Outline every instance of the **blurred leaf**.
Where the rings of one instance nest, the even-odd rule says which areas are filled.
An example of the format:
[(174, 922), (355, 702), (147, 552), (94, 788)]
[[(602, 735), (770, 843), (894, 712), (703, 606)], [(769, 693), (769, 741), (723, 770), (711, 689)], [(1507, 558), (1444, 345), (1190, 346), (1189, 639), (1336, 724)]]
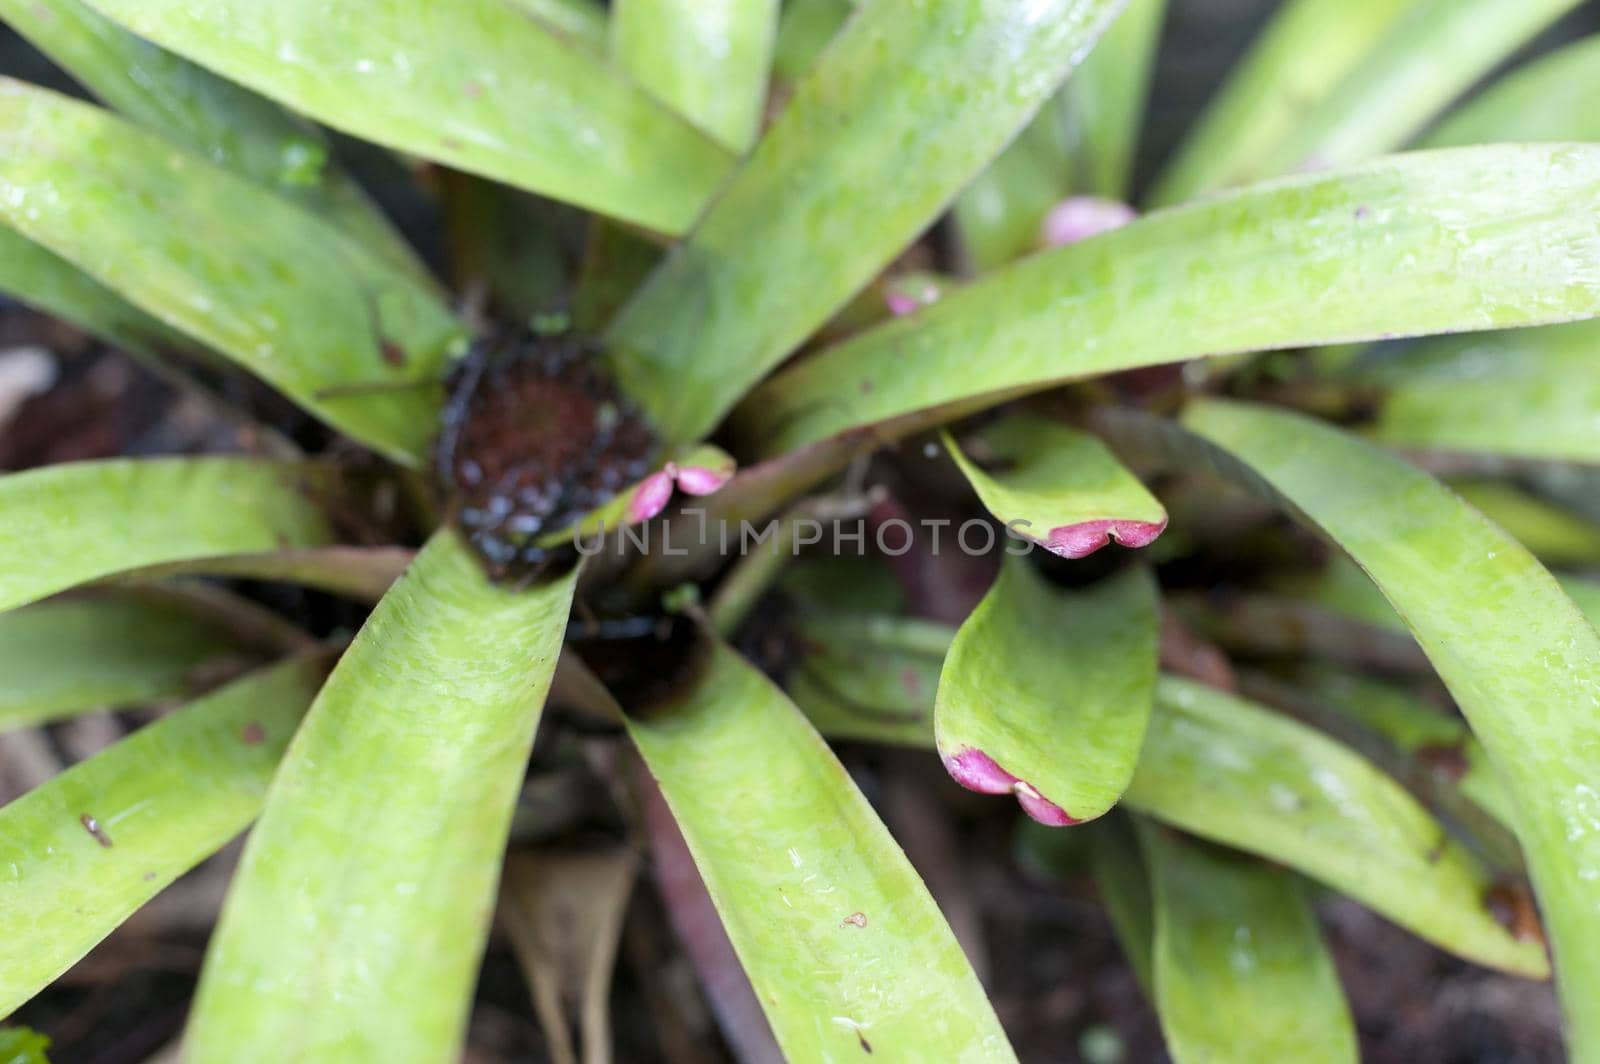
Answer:
[(1324, 167), (1350, 163), (1400, 147), (1415, 136), (1462, 93), (1552, 23), (1580, 4), (1581, 0), (1417, 0), (1393, 23), (1380, 41), (1346, 75), (1339, 86), (1291, 128), (1286, 137), (1263, 160), (1255, 176), (1271, 176), (1304, 167)]
[(1600, 110), (1591, 105), (1600, 95), (1600, 36), (1592, 36), (1544, 55), (1496, 81), (1449, 116), (1421, 142), (1430, 148), (1513, 140), (1524, 142), (1551, 141), (1600, 141)]
[(773, 57), (773, 77), (780, 82), (791, 82), (800, 78), (832, 39), (856, 7), (856, 0), (787, 0), (782, 4)]
[(458, 171), (441, 169), (437, 177), (442, 187), (453, 289), (460, 292), (486, 295), (486, 314), (492, 319), (526, 324), (536, 314), (553, 312), (564, 306), (569, 285), (565, 250), (562, 245), (559, 213), (568, 209), (508, 187)]
[[(168, 141), (98, 109), (18, 82), (0, 81), (0, 218), (132, 302), (234, 359), (331, 424), (395, 459), (417, 461), (434, 435), (437, 387), (380, 388), (382, 384), (434, 382), (461, 328), (429, 288), (291, 203), (171, 146)], [(326, 388), (359, 384), (363, 394), (329, 396)]]
[(0, 689), (0, 731), (92, 709), (129, 707), (180, 695), (190, 690), (201, 665), (239, 650), (238, 641), (219, 628), (214, 619), (172, 601), (161, 602), (137, 595), (103, 593), (40, 603), (0, 614), (0, 675), (6, 678)]
[(1208, 847), (1153, 826), (1141, 825), (1140, 837), (1153, 885), (1155, 927), (1153, 957), (1155, 1001), (1169, 1050), (1178, 1064), (1277, 1062), (1358, 1061), (1355, 1029), (1337, 975), (1300, 881), (1291, 874), (1249, 858)]
[(1600, 797), (1593, 780), (1600, 735), (1600, 636), (1530, 553), (1437, 482), (1380, 450), (1298, 416), (1230, 403), (1208, 402), (1190, 407), (1185, 425), (1239, 460), (1342, 546), (1382, 589), (1417, 637), (1490, 754), (1518, 812), (1517, 830), (1550, 933), (1574, 1057), (1600, 1055), (1600, 1019), (1588, 1005), (1600, 998), (1600, 910), (1594, 878), (1600, 862)]
[[(575, 1064), (579, 1060), (600, 1064), (612, 1060), (609, 1001), (614, 963), (638, 863), (631, 849), (621, 848), (609, 851), (577, 854), (547, 852), (513, 855), (507, 859), (500, 908), (519, 963), (531, 986), (539, 1022), (556, 1064)], [(573, 1031), (581, 1032), (582, 1057), (575, 1049)]]
[(755, 391), (734, 421), (770, 455), (865, 425), (981, 396), (986, 403), (1067, 380), (1192, 357), (1405, 334), (1506, 327), (1591, 317), (1600, 311), (1600, 247), (1600, 146), (1502, 146), (1460, 149), (1379, 160), (1340, 173), (1302, 176), (1148, 216), (1120, 229), (1025, 260), (954, 292), (933, 306), (836, 345), (786, 370)]
[(596, 0), (506, 0), (510, 3), (576, 42), (589, 48), (597, 54), (605, 54), (609, 33), (606, 9)]
[(332, 468), (306, 463), (281, 463), (245, 458), (177, 458), (173, 459), (130, 459), (64, 464), (0, 476), (0, 559), (0, 611), (103, 577), (178, 560), (327, 544), (333, 534), (318, 502), (334, 498)]
[(0, 1064), (49, 1064), (46, 1054), (51, 1042), (49, 1038), (26, 1027), (0, 1028)]
[(1524, 975), (1541, 976), (1547, 971), (1541, 944), (1516, 940), (1495, 921), (1484, 900), (1493, 885), (1482, 866), (1400, 785), (1341, 744), (1312, 729), (1247, 702), (1188, 681), (1163, 676), (1137, 772), (1126, 796), (1128, 806), (1202, 837), (1288, 865), (1352, 897), (1440, 947), (1477, 962)]
[(1114, 540), (1127, 547), (1146, 547), (1167, 526), (1166, 510), (1096, 437), (1050, 420), (1027, 415), (1015, 415), (988, 425), (967, 440), (972, 456), (966, 455), (947, 432), (944, 444), (991, 515), (1006, 526), (1011, 535), (1035, 542), (1061, 557), (1080, 559)]
[(630, 705), (629, 730), (667, 799), (786, 1055), (794, 1060), (859, 1059), (869, 1052), (889, 1059), (1014, 1060), (983, 989), (925, 887), (838, 761), (781, 692), (727, 648), (712, 643), (687, 685), (651, 705)]
[(1357, 367), (1357, 378), (1382, 385), (1385, 390), (1371, 434), (1382, 442), (1410, 448), (1495, 454), (1536, 459), (1600, 464), (1600, 427), (1594, 413), (1600, 409), (1600, 378), (1592, 371), (1600, 354), (1600, 321), (1585, 321), (1564, 325), (1437, 339), (1391, 354), (1386, 351)]
[(190, 574), (289, 583), (375, 603), (414, 560), (415, 551), (408, 548), (382, 547), (327, 546), (190, 559), (142, 568), (125, 579), (142, 582), (183, 574)]
[(927, 0), (912, 18), (896, 5), (869, 5), (856, 14), (802, 80), (780, 115), (683, 244), (656, 272), (613, 324), (606, 337), (623, 383), (673, 441), (695, 440), (712, 428), (744, 391), (821, 325), (941, 212), (955, 194), (1015, 134), (1083, 54), (1119, 6), (1119, 0), (1050, 0), (1029, 4), (983, 0)]
[(382, 1062), (443, 1060), (457, 1053), (483, 947), (512, 808), (562, 640), (576, 573), (518, 594), (488, 585), (478, 562), (452, 532), (439, 532), (375, 610), (325, 684), (274, 779), (261, 822), (253, 832), (210, 947), (184, 1047), (191, 1062), (305, 1059)]
[(152, 41), (352, 135), (666, 232), (683, 232), (728, 171), (731, 160), (713, 142), (609, 68), (601, 58), (503, 0), (461, 0), (422, 8), (395, 0), (382, 0), (330, 9), (320, 0), (205, 0), (91, 0), (91, 6)]
[(735, 153), (746, 151), (756, 139), (762, 118), (779, 8), (778, 0), (617, 0), (610, 18), (614, 56), (642, 86), (717, 139), (724, 146)]
[(429, 274), (399, 234), (353, 182), (330, 162), (327, 141), (317, 129), (287, 114), (276, 105), (128, 33), (76, 0), (0, 0), (0, 17), (109, 106), (216, 163), (299, 201), (421, 279)]
[(1149, 995), (1153, 993), (1154, 979), (1152, 968), (1155, 932), (1154, 903), (1146, 868), (1135, 837), (1123, 822), (1127, 818), (1107, 818), (1091, 828), (1091, 857), (1093, 874), (1100, 897), (1106, 907), (1120, 944), (1141, 985)]
[(250, 675), (117, 743), (0, 809), (0, 866), (10, 870), (0, 884), (0, 1015), (6, 1014), (54, 980), (149, 899), (244, 829), (258, 812), (279, 759), (326, 670), (315, 658), (304, 658)]
[(1546, 563), (1556, 565), (1592, 565), (1600, 563), (1600, 527), (1562, 507), (1505, 482), (1492, 480), (1451, 481), (1449, 488)]
[(1193, 199), (1206, 192), (1270, 175), (1263, 162), (1335, 90), (1418, 0), (1288, 0), (1277, 7), (1270, 23), (1235, 66), (1157, 182), (1150, 198), (1155, 205), (1167, 205)]
[(930, 745), (933, 704), (943, 660), (955, 632), (946, 626), (908, 618), (878, 614), (853, 615), (830, 610), (798, 621), (795, 634), (802, 648), (797, 663), (784, 681), (789, 695), (819, 729), (832, 736), (913, 745)]
[(1132, 778), (1149, 717), (1157, 666), (1157, 591), (1151, 575), (1137, 567), (1076, 594), (1053, 589), (1024, 558), (1009, 557), (990, 591), (961, 627), (944, 662), (935, 709), (935, 743), (948, 771), (961, 785), (988, 793), (1014, 793), (1028, 816), (1058, 827), (1099, 817), (1120, 798)]

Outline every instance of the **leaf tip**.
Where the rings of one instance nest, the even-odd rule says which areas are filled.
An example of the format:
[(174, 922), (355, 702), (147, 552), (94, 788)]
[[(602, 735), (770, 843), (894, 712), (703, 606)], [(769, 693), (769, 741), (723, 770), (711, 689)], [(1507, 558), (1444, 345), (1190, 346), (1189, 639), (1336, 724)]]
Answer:
[(1080, 819), (1072, 816), (1059, 806), (1047, 799), (1030, 783), (1008, 772), (985, 752), (971, 747), (941, 757), (946, 770), (957, 783), (970, 790), (986, 794), (1014, 794), (1023, 811), (1032, 819), (1047, 826), (1063, 827), (1082, 823)]
[(1083, 558), (1101, 549), (1114, 539), (1119, 545), (1130, 548), (1142, 548), (1154, 542), (1167, 527), (1167, 519), (1155, 522), (1115, 519), (1106, 519), (1061, 526), (1052, 529), (1042, 542), (1046, 549), (1059, 556), (1071, 559)]
[(1041, 225), (1040, 238), (1045, 247), (1060, 247), (1076, 243), (1096, 235), (1116, 229), (1128, 224), (1137, 217), (1137, 212), (1130, 206), (1119, 201), (1093, 196), (1074, 196), (1061, 201), (1046, 216)]

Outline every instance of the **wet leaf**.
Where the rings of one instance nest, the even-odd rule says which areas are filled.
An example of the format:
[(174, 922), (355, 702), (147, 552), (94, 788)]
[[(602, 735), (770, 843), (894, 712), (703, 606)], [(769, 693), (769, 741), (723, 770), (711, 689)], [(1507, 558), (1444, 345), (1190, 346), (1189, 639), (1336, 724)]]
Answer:
[(1117, 0), (1052, 0), (1030, 5), (962, 0), (930, 0), (911, 19), (893, 5), (870, 5), (859, 10), (801, 81), (786, 107), (683, 244), (652, 276), (607, 332), (622, 381), (673, 441), (696, 440), (714, 426), (743, 392), (838, 310), (930, 222), (1047, 98), (1119, 6)]
[(458, 1052), (487, 929), (510, 816), (565, 629), (575, 573), (520, 593), (489, 586), (478, 562), (451, 531), (438, 533), (374, 611), (318, 696), (274, 780), (261, 821), (252, 834), (210, 947), (185, 1042), (186, 1059), (196, 1062), (301, 1059), (384, 1062), (442, 1060)]
[(138, 595), (100, 593), (45, 602), (0, 614), (0, 674), (6, 678), (0, 689), (0, 731), (93, 709), (112, 709), (153, 702), (185, 693), (202, 665), (230, 655), (240, 657), (239, 642), (217, 626), (215, 619), (173, 601), (161, 601)]
[(778, 453), (855, 428), (961, 401), (973, 407), (1067, 380), (1192, 357), (1406, 334), (1512, 327), (1594, 316), (1600, 309), (1600, 220), (1600, 146), (1472, 147), (1379, 160), (1341, 172), (1292, 178), (1147, 216), (1116, 231), (1029, 258), (952, 293), (935, 305), (836, 345), (781, 373), (754, 392), (734, 421), (764, 454)]
[[(440, 395), (434, 384), (461, 329), (428, 287), (301, 208), (102, 110), (12, 80), (0, 83), (0, 218), (134, 304), (242, 364), (322, 419), (397, 460), (417, 461), (433, 439)], [(359, 387), (356, 394), (331, 394), (339, 386)]]
[(320, 0), (204, 0), (92, 0), (90, 5), (139, 35), (333, 127), (365, 139), (664, 232), (683, 232), (727, 172), (732, 160), (709, 139), (608, 67), (600, 57), (504, 0), (462, 0), (421, 9), (412, 4), (383, 0), (329, 10)]
[(180, 560), (327, 544), (334, 536), (319, 503), (335, 497), (331, 468), (308, 463), (283, 463), (243, 458), (178, 458), (170, 459), (127, 459), (65, 464), (0, 476), (0, 559), (0, 611), (103, 577)]
[(1284, 1060), (1356, 1062), (1358, 1058), (1354, 1025), (1329, 954), (1301, 882), (1291, 874), (1142, 823), (1140, 836), (1153, 887), (1155, 928), (1153, 954), (1155, 1001), (1169, 1050), (1178, 1064), (1276, 1062)]
[(1157, 666), (1157, 604), (1155, 583), (1143, 569), (1132, 569), (1079, 593), (1054, 590), (1025, 559), (1009, 557), (993, 587), (956, 634), (941, 673), (935, 712), (936, 745), (947, 769), (961, 785), (984, 792), (1014, 794), (1029, 817), (1057, 827), (1099, 817), (1121, 797), (1133, 775), (1149, 717)]
[(1012, 535), (1036, 542), (1064, 558), (1079, 558), (1092, 553), (1113, 540), (1126, 547), (1146, 547), (1166, 528), (1167, 515), (1161, 504), (1110, 452), (1098, 438), (1056, 422), (1028, 415), (1015, 415), (985, 427), (968, 440), (969, 456), (945, 433), (944, 444), (991, 515), (1006, 526)]
[(680, 826), (782, 1048), (791, 1059), (865, 1059), (867, 1052), (891, 1059), (1014, 1060), (983, 990), (925, 887), (838, 761), (799, 713), (760, 673), (720, 645), (710, 645), (699, 670), (680, 688), (655, 705), (630, 705), (629, 729)]
[(743, 152), (755, 141), (762, 118), (779, 6), (777, 0), (617, 0), (611, 15), (613, 54), (641, 85), (735, 152)]
[(1600, 741), (1600, 636), (1532, 555), (1431, 477), (1362, 442), (1298, 416), (1232, 403), (1209, 402), (1189, 408), (1185, 424), (1240, 461), (1340, 544), (1377, 583), (1413, 631), (1487, 750), (1518, 812), (1517, 829), (1552, 941), (1574, 1056), (1600, 1053), (1600, 1028), (1588, 1003), (1600, 999), (1600, 906), (1596, 906), (1595, 870), (1600, 868), (1600, 799), (1592, 779)]
[(0, 1014), (6, 1014), (54, 980), (149, 899), (244, 829), (258, 812), (279, 759), (326, 669), (308, 657), (250, 675), (117, 743), (0, 809), (0, 867), (10, 870), (0, 881)]

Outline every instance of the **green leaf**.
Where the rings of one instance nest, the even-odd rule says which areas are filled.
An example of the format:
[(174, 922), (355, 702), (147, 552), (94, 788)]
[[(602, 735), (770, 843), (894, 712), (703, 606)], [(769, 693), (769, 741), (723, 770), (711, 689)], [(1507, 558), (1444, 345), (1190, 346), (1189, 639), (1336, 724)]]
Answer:
[(0, 611), (103, 577), (178, 560), (327, 544), (333, 533), (319, 505), (319, 496), (333, 497), (332, 469), (308, 463), (282, 463), (242, 458), (128, 459), (66, 464), (0, 476), (0, 559)]
[(0, 615), (0, 674), (6, 678), (0, 693), (0, 731), (92, 709), (131, 706), (177, 696), (191, 689), (201, 665), (240, 651), (236, 640), (218, 628), (215, 620), (171, 600), (161, 601), (134, 594), (99, 594), (39, 603)]
[(0, 1013), (5, 1015), (50, 983), (153, 896), (244, 829), (257, 814), (281, 754), (325, 671), (317, 659), (305, 658), (255, 673), (132, 735), (0, 809), (0, 868), (9, 869), (0, 884)]
[(1278, 7), (1271, 22), (1231, 73), (1156, 184), (1151, 197), (1156, 205), (1168, 205), (1196, 198), (1203, 193), (1271, 175), (1264, 167), (1264, 161), (1376, 46), (1416, 0), (1289, 0)]
[(190, 559), (142, 568), (125, 579), (142, 582), (189, 574), (289, 583), (375, 603), (414, 560), (415, 550), (397, 547), (326, 546)]
[(355, 136), (669, 233), (685, 230), (730, 168), (731, 159), (712, 141), (607, 66), (603, 59), (503, 0), (458, 0), (421, 9), (399, 0), (377, 0), (331, 10), (320, 0), (205, 0), (90, 0), (92, 6), (136, 33), (261, 93)]
[(787, 692), (817, 728), (830, 736), (915, 746), (931, 746), (933, 705), (944, 658), (955, 633), (945, 625), (896, 616), (829, 611), (801, 618), (795, 629), (802, 652), (784, 681)]
[(895, 5), (868, 4), (853, 17), (803, 79), (779, 117), (679, 249), (664, 262), (608, 331), (608, 342), (623, 382), (673, 441), (696, 440), (714, 426), (745, 390), (840, 308), (926, 226), (1020, 128), (1084, 53), (1118, 7), (1118, 0), (1046, 0), (1033, 4), (979, 0), (928, 0), (912, 18)]
[(1076, 176), (1073, 191), (1121, 200), (1126, 199), (1148, 92), (1152, 69), (1168, 0), (1131, 0), (1062, 92)]
[(1600, 141), (1600, 111), (1590, 105), (1600, 94), (1600, 36), (1592, 36), (1547, 54), (1496, 81), (1470, 101), (1452, 113), (1421, 142), (1428, 147), (1442, 147), (1512, 140), (1526, 142), (1549, 141)]
[(1574, 1058), (1600, 1057), (1600, 1022), (1589, 1005), (1600, 998), (1600, 914), (1594, 875), (1600, 867), (1600, 797), (1593, 780), (1600, 743), (1600, 636), (1529, 552), (1427, 475), (1371, 446), (1297, 416), (1232, 403), (1208, 402), (1190, 407), (1185, 424), (1242, 462), (1344, 548), (1379, 585), (1416, 636), (1487, 749), (1518, 812), (1517, 830), (1551, 937)]
[(978, 461), (964, 452), (947, 432), (944, 436), (945, 446), (991, 515), (1006, 525), (1011, 535), (1035, 542), (1061, 557), (1080, 559), (1114, 540), (1127, 547), (1145, 547), (1167, 527), (1166, 510), (1097, 438), (1054, 421), (1030, 415), (1016, 415), (991, 424), (967, 440)]
[(865, 1059), (868, 1052), (887, 1059), (1008, 1060), (1015, 1059), (976, 976), (925, 887), (846, 772), (802, 716), (761, 674), (720, 644), (708, 644), (691, 682), (652, 705), (628, 705), (630, 733), (667, 799), (785, 1055), (794, 1060)]
[(49, 1038), (26, 1027), (0, 1028), (0, 1064), (49, 1064), (46, 1054), (51, 1042)]
[(773, 77), (781, 83), (795, 81), (804, 74), (855, 9), (855, 0), (787, 0), (782, 7), (773, 56)]
[(1385, 390), (1371, 434), (1382, 442), (1409, 448), (1494, 454), (1546, 460), (1600, 463), (1600, 428), (1594, 413), (1600, 406), (1600, 382), (1592, 371), (1600, 348), (1600, 320), (1561, 325), (1434, 340), (1381, 358), (1357, 370), (1357, 379), (1378, 383)]
[(1060, 827), (1101, 816), (1121, 797), (1133, 775), (1149, 717), (1157, 665), (1157, 596), (1154, 581), (1144, 569), (1131, 569), (1088, 590), (1072, 594), (1051, 588), (1026, 560), (1010, 556), (992, 588), (961, 627), (944, 662), (935, 707), (935, 743), (949, 773), (965, 787), (987, 793), (1014, 793), (1025, 812), (1038, 821)]
[(146, 42), (113, 24), (77, 0), (0, 0), (0, 17), (108, 105), (142, 125), (166, 135), (216, 163), (301, 202), (420, 278), (427, 278), (426, 270), (403, 239), (353, 182), (329, 162), (329, 149), (320, 131), (282, 111), (278, 106)]
[(507, 0), (552, 29), (564, 34), (573, 41), (589, 48), (597, 54), (604, 54), (607, 48), (609, 33), (606, 9), (595, 0)]
[(1338, 173), (1300, 176), (1148, 216), (1120, 229), (1025, 260), (950, 294), (934, 305), (827, 349), (757, 388), (735, 421), (765, 454), (781, 452), (854, 428), (960, 401), (992, 404), (1009, 395), (1104, 372), (1210, 355), (1380, 337), (1534, 324), (1594, 316), (1600, 309), (1600, 146), (1561, 145), (1454, 149), (1375, 161)]
[[(428, 287), (303, 210), (260, 187), (174, 148), (168, 141), (93, 107), (18, 82), (0, 81), (0, 218), (143, 309), (234, 359), (331, 424), (399, 461), (418, 461), (433, 436), (439, 397), (436, 387), (373, 388), (382, 384), (434, 382), (461, 328)], [(325, 391), (340, 385), (364, 387), (363, 394), (332, 396)]]
[(451, 531), (438, 533), (375, 610), (318, 696), (276, 776), (261, 820), (251, 837), (210, 947), (185, 1045), (186, 1059), (197, 1063), (297, 1059), (390, 1062), (452, 1059), (459, 1046), (487, 931), (510, 815), (564, 632), (576, 573), (518, 594), (489, 585), (477, 560)]
[(755, 140), (762, 118), (778, 14), (778, 0), (617, 0), (610, 17), (614, 56), (642, 86), (736, 153), (746, 151)]
[(1155, 929), (1153, 955), (1155, 1002), (1169, 1050), (1178, 1064), (1307, 1062), (1357, 1062), (1355, 1028), (1330, 956), (1301, 883), (1292, 875), (1249, 858), (1218, 850), (1142, 823), (1140, 837), (1153, 885)]
[(1312, 729), (1247, 702), (1188, 681), (1163, 676), (1137, 772), (1125, 798), (1128, 806), (1199, 836), (1288, 865), (1348, 895), (1443, 948), (1481, 964), (1535, 977), (1547, 973), (1541, 945), (1517, 940), (1496, 922), (1484, 900), (1493, 885), (1483, 867), (1400, 785), (1340, 743)]
[(1152, 891), (1136, 839), (1124, 818), (1106, 818), (1091, 828), (1091, 868), (1099, 895), (1106, 908), (1119, 942), (1142, 987), (1150, 994), (1154, 986), (1152, 967), (1155, 929)]
[(1303, 167), (1343, 165), (1403, 146), (1471, 85), (1563, 15), (1577, 7), (1581, 0), (1421, 0), (1411, 5), (1333, 91), (1297, 123), (1279, 145), (1263, 159), (1256, 176), (1271, 176)]
[(1450, 482), (1451, 489), (1543, 561), (1556, 565), (1600, 565), (1600, 528), (1569, 510), (1503, 481), (1489, 480), (1460, 480)]

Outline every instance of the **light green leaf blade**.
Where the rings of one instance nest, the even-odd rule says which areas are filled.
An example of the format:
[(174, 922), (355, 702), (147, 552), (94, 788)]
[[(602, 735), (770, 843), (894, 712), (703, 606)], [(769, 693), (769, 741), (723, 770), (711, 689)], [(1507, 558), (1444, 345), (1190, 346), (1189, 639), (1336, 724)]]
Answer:
[(1600, 795), (1593, 783), (1600, 738), (1600, 636), (1530, 553), (1433, 479), (1371, 446), (1300, 417), (1239, 404), (1209, 402), (1189, 408), (1185, 425), (1241, 461), (1344, 548), (1373, 578), (1411, 628), (1488, 751), (1518, 811), (1517, 830), (1551, 937), (1574, 1057), (1600, 1056), (1600, 1024), (1589, 1005), (1600, 998), (1600, 915), (1594, 871), (1600, 868)]
[(570, 39), (589, 48), (597, 54), (604, 54), (607, 48), (609, 33), (606, 9), (596, 0), (507, 0), (551, 28), (564, 34)]
[(412, 562), (416, 552), (410, 548), (382, 547), (325, 546), (189, 559), (142, 568), (125, 579), (142, 583), (178, 575), (201, 575), (288, 583), (376, 603)]
[(1129, 185), (1167, 0), (1131, 0), (1063, 90), (1063, 97), (1074, 164), (1075, 184), (1073, 191), (1121, 200), (1129, 197)]
[(712, 141), (609, 68), (601, 58), (503, 0), (460, 0), (423, 6), (390, 0), (329, 8), (319, 0), (204, 0), (91, 0), (91, 6), (145, 38), (349, 134), (672, 234), (687, 229), (732, 162)]
[(1005, 525), (1012, 535), (1038, 543), (1061, 557), (1080, 558), (1096, 551), (1113, 539), (1127, 547), (1144, 547), (1153, 541), (1167, 525), (1167, 512), (1136, 477), (1119, 462), (1098, 438), (1051, 420), (1018, 414), (987, 426), (967, 440), (978, 460), (963, 451), (946, 432), (944, 444), (990, 514)]
[(1153, 967), (1156, 1005), (1169, 1050), (1178, 1064), (1271, 1064), (1288, 1059), (1303, 1063), (1358, 1061), (1355, 1028), (1329, 954), (1301, 882), (1291, 874), (1246, 857), (1218, 850), (1141, 822), (1140, 838), (1153, 886), (1155, 925)]
[(761, 122), (778, 16), (779, 0), (618, 0), (611, 14), (613, 54), (643, 87), (710, 134), (728, 150), (741, 154), (755, 141)]
[(855, 9), (855, 0), (787, 0), (782, 7), (773, 56), (773, 76), (780, 83), (792, 82), (802, 76)]
[(1273, 176), (1303, 167), (1323, 167), (1354, 162), (1403, 146), (1465, 90), (1557, 19), (1579, 5), (1582, 0), (1420, 0), (1410, 6), (1369, 53), (1349, 71), (1336, 90), (1296, 124), (1280, 144), (1264, 158), (1254, 176)]
[(1151, 197), (1156, 206), (1174, 204), (1266, 174), (1262, 162), (1302, 122), (1317, 103), (1325, 99), (1377, 45), (1414, 0), (1289, 0), (1278, 7), (1268, 26), (1237, 65), (1158, 180)]
[(661, 266), (608, 330), (608, 343), (623, 383), (674, 442), (697, 439), (713, 427), (745, 390), (824, 322), (926, 226), (1026, 121), (1066, 74), (1119, 7), (1119, 0), (1047, 0), (1035, 4), (990, 0), (929, 0), (910, 18), (898, 5), (868, 5), (854, 16), (802, 80), (782, 113), (679, 249)]
[(302, 203), (419, 277), (427, 278), (426, 270), (399, 234), (350, 179), (329, 161), (329, 148), (320, 132), (269, 102), (123, 30), (77, 0), (0, 0), (0, 18), (25, 37), (101, 100), (138, 123), (166, 135), (207, 158)]
[(939, 682), (934, 718), (936, 745), (947, 770), (962, 785), (985, 793), (1015, 793), (1025, 813), (1042, 823), (1061, 826), (1099, 817), (1119, 800), (1131, 780), (1148, 723), (1157, 673), (1157, 588), (1148, 573), (1137, 567), (1078, 593), (1055, 590), (1021, 557), (1008, 557), (993, 587), (963, 624), (949, 650)]
[(1494, 454), (1536, 459), (1600, 464), (1600, 376), (1593, 371), (1600, 354), (1600, 321), (1584, 321), (1562, 325), (1433, 340), (1384, 358), (1357, 372), (1356, 379), (1376, 383), (1385, 390), (1371, 434), (1382, 442), (1408, 448)]
[[(460, 326), (429, 288), (302, 209), (260, 187), (177, 149), (164, 139), (94, 107), (17, 82), (0, 80), (0, 219), (145, 310), (232, 358), (329, 423), (392, 457), (417, 462), (432, 438), (440, 396), (431, 385), (460, 336)], [(330, 395), (325, 390), (343, 385), (365, 388), (362, 394)], [(384, 390), (373, 385), (425, 382), (424, 386)]]
[(1553, 565), (1594, 565), (1600, 562), (1600, 527), (1568, 509), (1508, 482), (1488, 479), (1452, 480), (1450, 488), (1545, 563)]
[(1439, 946), (1479, 963), (1537, 977), (1548, 971), (1541, 944), (1516, 940), (1497, 923), (1484, 901), (1493, 884), (1484, 868), (1400, 785), (1340, 743), (1312, 729), (1240, 699), (1191, 682), (1163, 676), (1157, 687), (1157, 710), (1151, 720), (1137, 772), (1125, 798), (1128, 806), (1196, 835), (1288, 865), (1348, 895)]
[(300, 659), (250, 675), (141, 730), (0, 809), (0, 913), (0, 1016), (8, 1013), (60, 975), (143, 904), (246, 827), (258, 812), (280, 755), (311, 700), (325, 669), (314, 659)]
[(0, 611), (103, 577), (184, 559), (324, 545), (334, 537), (318, 497), (333, 498), (332, 469), (308, 463), (283, 463), (241, 458), (128, 459), (66, 464), (0, 476), (0, 559)]
[(1600, 111), (1590, 105), (1600, 94), (1600, 36), (1592, 36), (1547, 54), (1501, 78), (1452, 113), (1421, 141), (1425, 147), (1440, 147), (1508, 141), (1600, 141)]
[(238, 644), (211, 619), (172, 601), (160, 601), (136, 595), (100, 593), (39, 603), (0, 615), (0, 716), (0, 731), (92, 709), (124, 707), (181, 695), (188, 690), (202, 664), (239, 652)]
[(458, 1051), (490, 917), (511, 811), (562, 640), (576, 573), (517, 594), (488, 584), (478, 562), (451, 531), (437, 534), (368, 620), (319, 695), (275, 778), (261, 822), (252, 834), (210, 949), (185, 1043), (186, 1059), (197, 1063), (318, 1059), (387, 1063), (451, 1059)]
[(983, 402), (1099, 373), (1201, 356), (1382, 337), (1518, 326), (1593, 317), (1600, 302), (1600, 146), (1562, 145), (1454, 149), (1378, 160), (1340, 172), (1291, 178), (1145, 217), (1121, 229), (1022, 261), (979, 280), (919, 312), (840, 343), (778, 375), (754, 392), (734, 421), (764, 454), (777, 453), (854, 428), (960, 401)]
[(983, 990), (924, 885), (838, 761), (793, 705), (756, 670), (720, 644), (707, 644), (692, 681), (655, 705), (630, 705), (629, 731), (667, 800), (782, 1049), (793, 1060), (864, 1059), (868, 1052), (887, 1059), (1015, 1060)]

